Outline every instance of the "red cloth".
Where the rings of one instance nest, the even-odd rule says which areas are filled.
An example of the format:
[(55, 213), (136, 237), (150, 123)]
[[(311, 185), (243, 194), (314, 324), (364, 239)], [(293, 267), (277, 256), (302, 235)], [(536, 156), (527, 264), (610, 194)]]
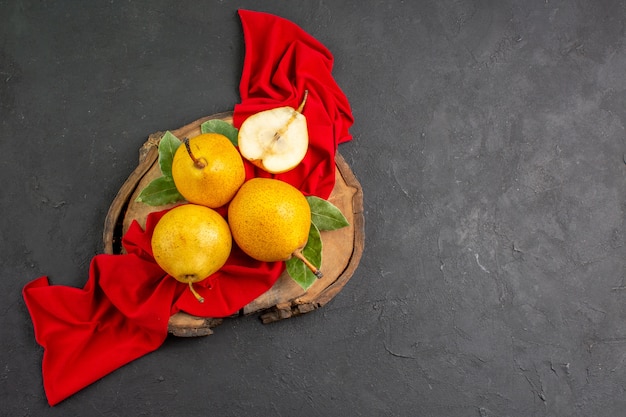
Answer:
[[(249, 116), (257, 112), (281, 106), (299, 107), (306, 90), (310, 91), (303, 112), (307, 120), (310, 141), (308, 151), (302, 163), (291, 171), (273, 176), (294, 185), (307, 195), (316, 195), (325, 199), (330, 195), (335, 182), (335, 156), (337, 145), (351, 139), (348, 129), (354, 123), (349, 102), (332, 77), (333, 56), (327, 48), (292, 22), (269, 14), (240, 10), (246, 50), (240, 86), (241, 103), (235, 106), (234, 124), (237, 128)], [(270, 176), (266, 172), (256, 168), (252, 176)], [(253, 168), (247, 164), (248, 173)]]
[[(145, 232), (135, 221), (123, 238), (126, 255), (96, 255), (92, 260), (86, 285), (81, 289), (63, 286), (50, 286), (46, 276), (30, 281), (23, 289), (23, 296), (33, 322), (35, 338), (44, 349), (42, 365), (43, 383), (49, 404), (53, 406), (90, 384), (127, 363), (157, 349), (167, 337), (167, 326), (170, 315), (180, 311), (204, 317), (224, 317), (232, 315), (270, 288), (284, 270), (284, 262), (264, 263), (249, 258), (235, 246), (225, 266), (219, 271), (193, 287), (206, 299), (204, 303), (199, 303), (185, 285), (166, 275), (153, 259), (150, 244), (153, 228), (164, 212), (157, 212), (148, 216)], [(306, 193), (326, 198), (334, 185), (334, 157), (338, 144), (351, 139), (347, 131), (353, 121), (347, 100), (331, 77), (332, 57), (326, 48), (291, 22), (269, 14), (240, 10), (240, 16), (243, 27), (246, 52), (240, 88), (241, 102), (235, 109), (234, 117), (237, 128), (250, 113), (284, 104), (297, 107), (305, 89), (310, 90), (304, 114), (309, 122), (310, 150), (302, 164), (292, 172), (278, 175), (280, 179), (291, 183)], [(248, 178), (268, 175), (247, 163)]]

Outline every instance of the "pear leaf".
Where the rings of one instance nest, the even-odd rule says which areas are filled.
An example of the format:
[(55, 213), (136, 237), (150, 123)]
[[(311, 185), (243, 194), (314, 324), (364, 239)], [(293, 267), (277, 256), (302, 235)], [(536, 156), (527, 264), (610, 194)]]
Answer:
[[(305, 290), (306, 290), (318, 279), (304, 263), (300, 259), (293, 257), (286, 261), (286, 269), (291, 278)], [(320, 232), (315, 224), (311, 223), (308, 239), (307, 243), (302, 251), (304, 257), (316, 267), (320, 269), (322, 262), (322, 242)]]
[(160, 168), (163, 175), (167, 177), (172, 177), (172, 163), (174, 155), (176, 151), (182, 142), (174, 135), (168, 130), (163, 136), (160, 141), (158, 147), (158, 159)]
[(307, 200), (311, 209), (312, 221), (319, 230), (325, 231), (336, 230), (348, 226), (349, 222), (338, 208), (327, 200), (314, 196), (306, 196)]
[(135, 200), (137, 202), (142, 202), (151, 206), (159, 206), (185, 200), (180, 193), (179, 193), (171, 176), (164, 176), (156, 178), (152, 181), (143, 189)]
[(214, 120), (209, 120), (201, 124), (201, 133), (217, 133), (221, 134), (225, 136), (232, 142), (234, 146), (238, 146), (238, 129), (229, 123), (225, 121), (218, 119), (212, 119)]

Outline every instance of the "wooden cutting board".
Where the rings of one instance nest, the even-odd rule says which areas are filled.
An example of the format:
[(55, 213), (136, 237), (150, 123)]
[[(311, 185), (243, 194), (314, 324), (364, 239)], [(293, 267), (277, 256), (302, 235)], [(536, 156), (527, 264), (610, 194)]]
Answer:
[[(349, 226), (338, 230), (321, 232), (323, 245), (321, 270), (325, 275), (305, 291), (284, 272), (272, 288), (247, 305), (240, 311), (239, 315), (259, 314), (263, 323), (268, 323), (307, 313), (325, 305), (340, 292), (356, 270), (363, 252), (364, 242), (363, 192), (360, 184), (343, 157), (338, 152), (335, 157), (336, 165), (336, 183), (328, 200), (340, 209), (349, 222)], [(149, 212), (164, 210), (169, 206), (151, 206), (135, 202), (137, 195), (150, 182), (161, 175), (158, 163), (158, 144), (164, 132), (157, 132), (150, 135), (139, 151), (139, 164), (122, 186), (110, 207), (105, 220), (103, 235), (105, 254), (122, 254), (121, 238), (135, 219), (143, 228)], [(181, 312), (169, 317), (169, 332), (176, 336), (186, 337), (207, 335), (212, 333), (211, 329), (222, 322), (222, 318), (198, 317)], [(232, 111), (204, 117), (171, 132), (178, 138), (198, 136), (201, 132), (200, 127), (206, 120), (218, 119), (232, 123)]]

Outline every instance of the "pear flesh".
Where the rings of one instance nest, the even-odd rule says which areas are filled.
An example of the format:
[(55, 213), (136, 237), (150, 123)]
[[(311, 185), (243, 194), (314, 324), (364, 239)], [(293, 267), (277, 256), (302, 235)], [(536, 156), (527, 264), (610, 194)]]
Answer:
[(309, 141), (306, 117), (301, 112), (307, 95), (297, 110), (288, 106), (275, 108), (257, 113), (247, 118), (242, 124), (239, 130), (238, 144), (241, 155), (255, 165), (270, 173), (276, 174), (288, 171), (297, 166), (304, 158), (308, 149)]

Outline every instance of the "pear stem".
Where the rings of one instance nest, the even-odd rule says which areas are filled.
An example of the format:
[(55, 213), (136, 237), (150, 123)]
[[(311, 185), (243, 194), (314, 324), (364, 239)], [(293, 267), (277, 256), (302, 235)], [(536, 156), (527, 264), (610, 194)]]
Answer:
[(286, 132), (290, 124), (294, 121), (298, 114), (302, 113), (305, 104), (308, 96), (308, 90), (305, 90), (303, 99), (301, 103), (298, 108), (294, 111), (290, 117), (286, 122), (280, 129), (275, 132), (274, 137), (274, 141), (279, 140), (282, 135)]
[(307, 99), (308, 95), (308, 90), (305, 90), (304, 92), (304, 96), (302, 101), (298, 108), (295, 110), (299, 113), (302, 113), (303, 109)]
[(204, 303), (204, 298), (193, 288), (193, 284), (190, 280), (189, 284), (189, 288), (192, 293), (200, 303)]
[(301, 260), (311, 271), (315, 276), (319, 279), (323, 277), (323, 274), (321, 270), (316, 267), (302, 254), (301, 250), (297, 250), (291, 255)]
[(189, 155), (193, 162), (195, 166), (199, 169), (206, 167), (206, 163), (201, 159), (197, 159), (193, 154), (190, 147), (189, 143), (189, 139), (187, 137), (183, 139), (183, 142)]

